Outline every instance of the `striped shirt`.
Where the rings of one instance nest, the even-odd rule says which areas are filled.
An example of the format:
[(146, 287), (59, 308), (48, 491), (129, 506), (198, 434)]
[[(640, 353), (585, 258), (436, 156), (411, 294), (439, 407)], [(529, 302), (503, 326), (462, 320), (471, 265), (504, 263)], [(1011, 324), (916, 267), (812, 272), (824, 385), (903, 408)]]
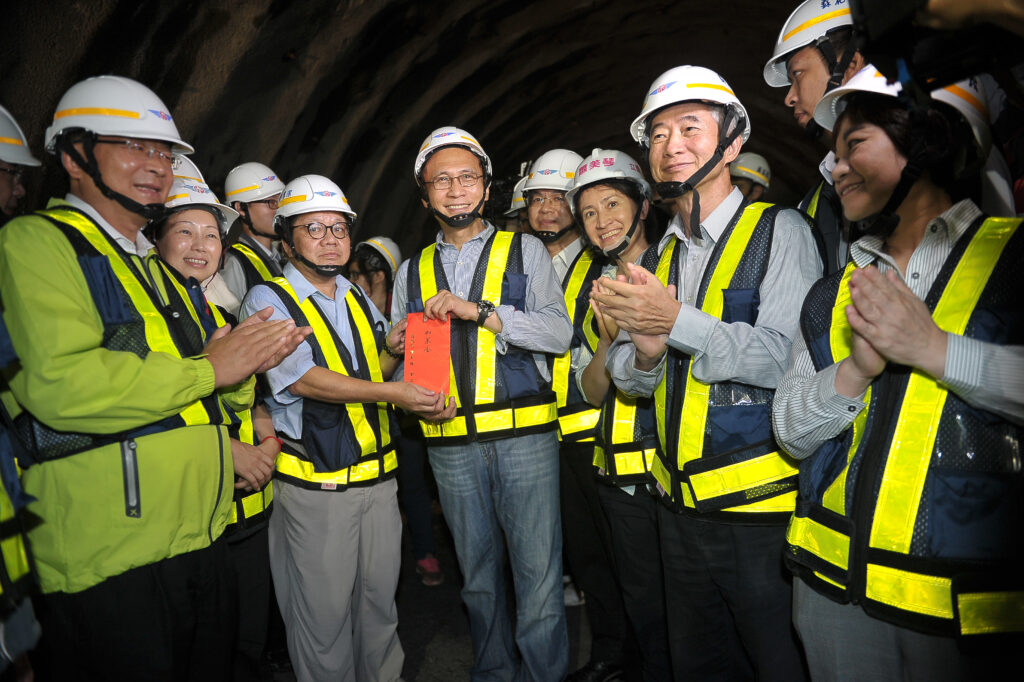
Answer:
[[(701, 281), (716, 244), (743, 203), (743, 196), (737, 188), (700, 224), (700, 229), (687, 239), (677, 214), (657, 247), (660, 254), (672, 239), (680, 239), (678, 251), (680, 274), (677, 298), (682, 304), (667, 342), (671, 346), (691, 356), (693, 376), (705, 383), (733, 381), (774, 389), (786, 368), (793, 336), (797, 334), (800, 305), (810, 287), (822, 274), (821, 261), (808, 224), (802, 214), (792, 209), (780, 211), (776, 217), (767, 271), (759, 289), (760, 301), (755, 325), (742, 322), (725, 323), (695, 307)], [(626, 332), (621, 332), (608, 352), (607, 366), (614, 382), (627, 395), (650, 396), (659, 381), (665, 365), (664, 359), (649, 373), (635, 368), (635, 348)]]
[[(814, 453), (821, 444), (846, 430), (865, 406), (864, 395), (852, 398), (841, 395), (835, 390), (835, 378), (839, 362), (816, 373), (803, 338), (801, 334), (794, 342), (790, 365), (777, 390), (773, 407), (773, 425), (778, 441), (794, 457), (805, 458)], [(946, 357), (945, 374), (939, 382), (973, 407), (991, 412), (1016, 424), (1024, 424), (1024, 346), (1001, 346), (949, 333)], [(955, 244), (982, 213), (969, 199), (956, 204), (930, 222), (920, 243), (909, 260), (906, 273), (901, 272), (891, 257), (885, 253), (883, 241), (877, 237), (864, 237), (851, 244), (851, 257), (859, 268), (874, 264), (882, 274), (894, 269), (917, 297), (924, 299)]]

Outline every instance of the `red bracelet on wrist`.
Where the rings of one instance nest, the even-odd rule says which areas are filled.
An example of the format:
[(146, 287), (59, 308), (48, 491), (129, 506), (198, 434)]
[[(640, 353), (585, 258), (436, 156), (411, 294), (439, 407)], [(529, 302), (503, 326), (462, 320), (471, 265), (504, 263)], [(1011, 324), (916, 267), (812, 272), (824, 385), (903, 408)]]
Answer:
[(273, 440), (277, 442), (279, 446), (279, 450), (282, 450), (284, 444), (283, 440), (275, 436), (267, 436), (260, 441), (260, 446), (268, 440)]

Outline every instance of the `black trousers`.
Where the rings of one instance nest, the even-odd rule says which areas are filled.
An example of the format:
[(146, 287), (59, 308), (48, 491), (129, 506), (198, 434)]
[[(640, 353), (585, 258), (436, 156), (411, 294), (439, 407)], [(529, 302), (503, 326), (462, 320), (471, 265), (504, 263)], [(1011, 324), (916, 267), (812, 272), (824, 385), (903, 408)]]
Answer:
[(236, 587), (227, 542), (220, 538), (212, 546), (125, 571), (77, 594), (57, 593), (37, 596), (35, 603), (43, 634), (33, 662), (37, 680), (65, 682), (71, 680), (114, 680), (153, 681), (208, 680), (220, 682), (231, 678), (236, 612)]
[(624, 651), (628, 630), (624, 605), (614, 570), (611, 536), (606, 517), (597, 495), (597, 483), (592, 465), (593, 443), (581, 445), (563, 445), (560, 454), (560, 469), (561, 507), (563, 530), (563, 552), (576, 585), (584, 592), (586, 611), (592, 634), (591, 661), (619, 663)]
[(238, 682), (258, 679), (261, 673), (262, 657), (268, 630), (270, 585), (271, 581), (269, 559), (268, 526), (263, 527), (240, 539), (230, 538), (228, 544), (235, 574), (238, 595), (237, 636), (235, 643), (234, 678)]
[(710, 521), (672, 512), (659, 505), (658, 514), (665, 581), (670, 651), (676, 680), (728, 681), (756, 679), (760, 682), (774, 680), (793, 682), (808, 679), (803, 656), (792, 622), (792, 582), (782, 560), (785, 526), (745, 526)]
[(600, 502), (606, 514), (611, 535), (616, 571), (626, 612), (634, 633), (639, 651), (639, 666), (644, 682), (672, 682), (672, 671), (668, 648), (664, 584), (663, 580), (661, 550), (658, 532), (657, 511), (658, 503), (643, 487), (631, 496), (618, 487), (598, 483), (597, 490)]

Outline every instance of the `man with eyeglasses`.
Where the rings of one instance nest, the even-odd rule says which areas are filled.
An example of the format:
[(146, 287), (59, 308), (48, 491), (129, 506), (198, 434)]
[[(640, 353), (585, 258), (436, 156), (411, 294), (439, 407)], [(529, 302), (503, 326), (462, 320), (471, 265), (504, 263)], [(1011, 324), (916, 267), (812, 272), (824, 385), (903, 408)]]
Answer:
[(27, 140), (14, 118), (4, 107), (0, 106), (0, 227), (17, 214), (19, 204), (26, 194), (23, 180), (24, 166), (38, 167), (42, 164), (31, 154)]
[[(452, 532), (465, 584), (461, 594), (468, 610), (475, 657), (472, 679), (563, 680), (568, 666), (568, 643), (561, 581), (562, 541), (559, 517), (557, 415), (547, 356), (567, 351), (572, 332), (561, 291), (543, 244), (531, 235), (501, 231), (481, 217), (492, 177), (491, 161), (473, 135), (453, 126), (433, 131), (421, 146), (413, 168), (423, 205), (433, 213), (440, 228), (433, 243), (400, 266), (393, 294), (392, 320), (399, 322), (411, 314), (451, 321), (450, 399), (439, 423), (421, 422), (446, 521)], [(507, 543), (516, 598), (515, 638), (508, 613), (504, 568)]]
[(275, 172), (261, 163), (249, 162), (237, 166), (229, 172), (225, 182), (225, 199), (239, 214), (240, 231), (237, 241), (226, 250), (224, 263), (220, 272), (226, 284), (240, 302), (248, 290), (259, 283), (282, 275), (282, 268), (287, 259), (281, 251), (274, 229), (274, 216), (284, 184)]
[(228, 431), (229, 413), (252, 405), (252, 373), (267, 369), (299, 344), (309, 330), (296, 330), (292, 322), (264, 322), (270, 310), (214, 335), (204, 344), (182, 312), (188, 305), (163, 278), (142, 230), (149, 220), (161, 217), (172, 180), (173, 153), (191, 153), (163, 102), (147, 87), (124, 77), (104, 76), (77, 83), (61, 98), (45, 141), (69, 178), (70, 190), (64, 199), (52, 199), (45, 210), (17, 218), (0, 230), (0, 282), (4, 319), (20, 364), (6, 375), (14, 401), (3, 403), (17, 436), (24, 489), (36, 498), (29, 508), (42, 521), (28, 533), (42, 591), (36, 603), (43, 632), (37, 673), (41, 679), (186, 679), (200, 675), (222, 680), (230, 676), (234, 629), (232, 563), (222, 534), (230, 516), (234, 477)]
[(243, 312), (273, 306), (275, 318), (290, 318), (313, 327), (315, 333), (296, 352), (266, 374), (271, 396), (267, 403), (283, 446), (276, 465), (275, 511), (270, 522), (270, 555), (276, 593), (286, 627), (290, 659), (299, 680), (397, 680), (405, 658), (397, 634), (397, 612), (394, 599), (399, 576), (401, 528), (396, 482), (398, 429), (393, 404), (428, 418), (442, 410), (443, 397), (411, 383), (388, 383), (404, 347), (404, 322), (388, 331), (386, 320), (360, 289), (340, 274), (352, 251), (351, 231), (356, 215), (340, 188), (326, 177), (307, 174), (291, 181), (283, 190), (275, 218), (275, 228), (289, 257), (283, 278), (254, 286), (243, 303)]

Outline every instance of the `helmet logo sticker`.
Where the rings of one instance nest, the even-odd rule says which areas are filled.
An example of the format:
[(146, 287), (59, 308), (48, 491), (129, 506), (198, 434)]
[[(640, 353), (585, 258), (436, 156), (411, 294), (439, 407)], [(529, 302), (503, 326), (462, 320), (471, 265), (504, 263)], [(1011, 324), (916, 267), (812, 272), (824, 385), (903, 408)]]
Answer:
[(663, 92), (674, 85), (677, 81), (673, 81), (668, 83), (663, 84), (654, 90), (649, 93), (648, 92), (648, 96), (652, 96)]
[(203, 194), (210, 193), (209, 189), (203, 186), (199, 185), (193, 185), (183, 184), (183, 186), (191, 192), (195, 194)]
[(262, 180), (260, 181), (266, 182), (270, 182), (275, 180), (277, 176), (275, 175), (271, 175), (260, 179)]
[(550, 175), (558, 172), (557, 171), (556, 169), (543, 169), (541, 170), (536, 171), (537, 174), (544, 175)]
[(456, 133), (448, 131), (450, 132), (445, 132), (439, 133), (433, 136), (434, 139), (437, 139), (453, 135)]
[(327, 190), (322, 190), (318, 191), (314, 191), (313, 194), (316, 195), (326, 197), (336, 196), (337, 193)]
[(173, 119), (169, 113), (159, 110), (149, 109), (148, 111), (156, 116), (162, 120), (166, 121), (170, 121)]

